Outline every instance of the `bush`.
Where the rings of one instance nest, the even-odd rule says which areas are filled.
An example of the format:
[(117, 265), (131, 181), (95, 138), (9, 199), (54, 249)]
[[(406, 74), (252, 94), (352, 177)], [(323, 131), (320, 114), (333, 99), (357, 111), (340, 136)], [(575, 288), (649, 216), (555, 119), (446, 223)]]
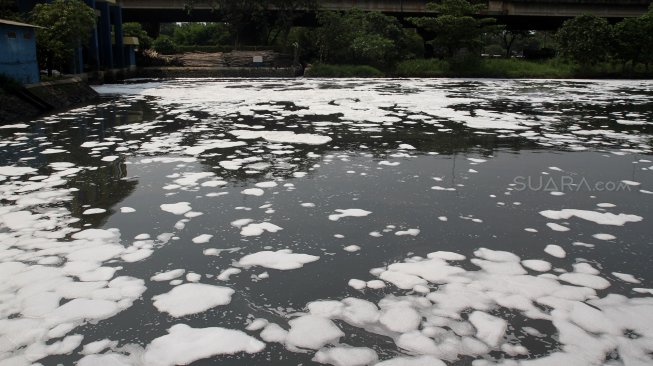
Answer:
[(316, 64), (306, 70), (305, 75), (307, 77), (359, 77), (364, 78), (383, 77), (384, 75), (381, 71), (373, 67), (365, 65), (340, 65), (320, 64)]
[(421, 60), (410, 60), (400, 63), (397, 67), (395, 74), (400, 77), (475, 77), (498, 78), (568, 78), (575, 77), (578, 73), (577, 68), (573, 65), (557, 61), (536, 62), (519, 59), (483, 59), (467, 64), (463, 67), (459, 64), (448, 61), (436, 59), (425, 59)]
[(142, 50), (150, 49), (152, 46), (152, 38), (148, 35), (146, 31), (142, 29), (142, 25), (140, 23), (132, 22), (128, 22), (123, 24), (123, 33), (125, 37), (137, 37), (139, 41), (139, 48), (142, 52)]
[(173, 54), (177, 52), (177, 44), (173, 41), (171, 37), (165, 35), (161, 35), (156, 39), (154, 40), (153, 45), (154, 50), (162, 54)]
[(516, 59), (488, 59), (481, 62), (479, 74), (485, 77), (510, 78), (572, 78), (575, 74), (575, 69), (573, 65), (568, 64), (557, 61), (538, 62)]
[(438, 59), (416, 59), (414, 60), (410, 60), (404, 61), (398, 64), (395, 72), (396, 76), (403, 77), (446, 77), (450, 72), (448, 62)]

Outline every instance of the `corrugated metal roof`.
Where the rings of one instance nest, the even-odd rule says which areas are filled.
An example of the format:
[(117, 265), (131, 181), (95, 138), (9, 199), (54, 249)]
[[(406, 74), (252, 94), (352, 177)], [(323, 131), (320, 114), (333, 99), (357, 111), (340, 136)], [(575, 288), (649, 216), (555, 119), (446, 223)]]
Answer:
[(0, 24), (10, 25), (17, 26), (27, 27), (36, 28), (42, 28), (42, 27), (34, 25), (18, 22), (10, 20), (2, 19), (0, 19)]

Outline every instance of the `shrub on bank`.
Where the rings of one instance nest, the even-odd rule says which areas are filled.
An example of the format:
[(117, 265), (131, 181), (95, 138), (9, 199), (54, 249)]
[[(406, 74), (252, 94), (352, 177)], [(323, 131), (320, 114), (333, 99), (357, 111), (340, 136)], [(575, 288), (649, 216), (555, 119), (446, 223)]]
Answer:
[(165, 35), (161, 35), (154, 40), (152, 45), (155, 51), (162, 54), (173, 54), (177, 52), (177, 45), (171, 37)]
[(555, 61), (536, 62), (519, 59), (480, 59), (475, 62), (451, 61), (436, 59), (421, 59), (404, 61), (398, 64), (395, 75), (401, 77), (475, 77), (498, 78), (569, 78), (575, 76), (575, 69), (573, 65)]
[(395, 75), (401, 77), (445, 77), (450, 75), (450, 70), (449, 63), (446, 61), (438, 59), (415, 59), (411, 60), (407, 60), (399, 63), (395, 71)]
[(363, 78), (378, 77), (383, 77), (384, 73), (374, 67), (365, 65), (342, 65), (320, 64), (316, 64), (306, 69), (305, 74), (306, 77), (359, 77)]
[(570, 78), (575, 76), (575, 69), (573, 65), (554, 60), (541, 62), (537, 62), (518, 59), (486, 59), (481, 62), (479, 70), (474, 72), (478, 74), (473, 76), (500, 78)]

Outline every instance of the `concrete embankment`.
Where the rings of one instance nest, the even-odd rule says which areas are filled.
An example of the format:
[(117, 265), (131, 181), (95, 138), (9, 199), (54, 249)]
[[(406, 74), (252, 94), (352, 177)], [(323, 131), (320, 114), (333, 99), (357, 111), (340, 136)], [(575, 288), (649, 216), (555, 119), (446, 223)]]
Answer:
[(289, 67), (285, 68), (257, 67), (145, 67), (138, 69), (137, 73), (138, 77), (149, 78), (191, 78), (196, 77), (200, 78), (207, 77), (248, 77), (252, 78), (269, 77), (293, 77), (301, 75), (301, 69)]
[(79, 78), (71, 78), (50, 82), (45, 82), (29, 85), (19, 88), (0, 89), (0, 123), (6, 123), (33, 118), (39, 115), (61, 109), (68, 108), (96, 100), (100, 97), (88, 84)]
[(58, 110), (72, 107), (97, 100), (100, 96), (86, 83), (111, 83), (133, 77), (150, 78), (222, 78), (232, 77), (255, 78), (289, 78), (299, 76), (304, 72), (301, 68), (287, 67), (283, 68), (267, 67), (144, 67), (146, 68), (112, 70), (78, 75), (77, 77), (50, 82), (45, 82), (19, 87), (0, 89), (0, 124), (31, 119), (40, 115)]

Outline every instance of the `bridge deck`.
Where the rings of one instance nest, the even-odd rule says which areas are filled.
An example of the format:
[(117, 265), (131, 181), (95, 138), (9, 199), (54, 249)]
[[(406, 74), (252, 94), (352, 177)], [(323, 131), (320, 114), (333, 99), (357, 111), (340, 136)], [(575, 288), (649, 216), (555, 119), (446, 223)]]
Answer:
[[(528, 27), (528, 19), (532, 19), (536, 24), (540, 24), (549, 17), (552, 27), (559, 25), (562, 20), (582, 14), (593, 14), (607, 18), (618, 19), (639, 16), (647, 10), (651, 0), (488, 0), (488, 7), (484, 14), (498, 18), (505, 23), (517, 22)], [(186, 0), (116, 0), (122, 6), (125, 21), (157, 22), (194, 21), (216, 21), (218, 16), (214, 10), (210, 0), (196, 0), (193, 11), (190, 15), (185, 9)], [(378, 11), (401, 17), (425, 14), (429, 13), (426, 5), (430, 0), (322, 0), (318, 3), (323, 10), (346, 10), (355, 7), (368, 11)]]

